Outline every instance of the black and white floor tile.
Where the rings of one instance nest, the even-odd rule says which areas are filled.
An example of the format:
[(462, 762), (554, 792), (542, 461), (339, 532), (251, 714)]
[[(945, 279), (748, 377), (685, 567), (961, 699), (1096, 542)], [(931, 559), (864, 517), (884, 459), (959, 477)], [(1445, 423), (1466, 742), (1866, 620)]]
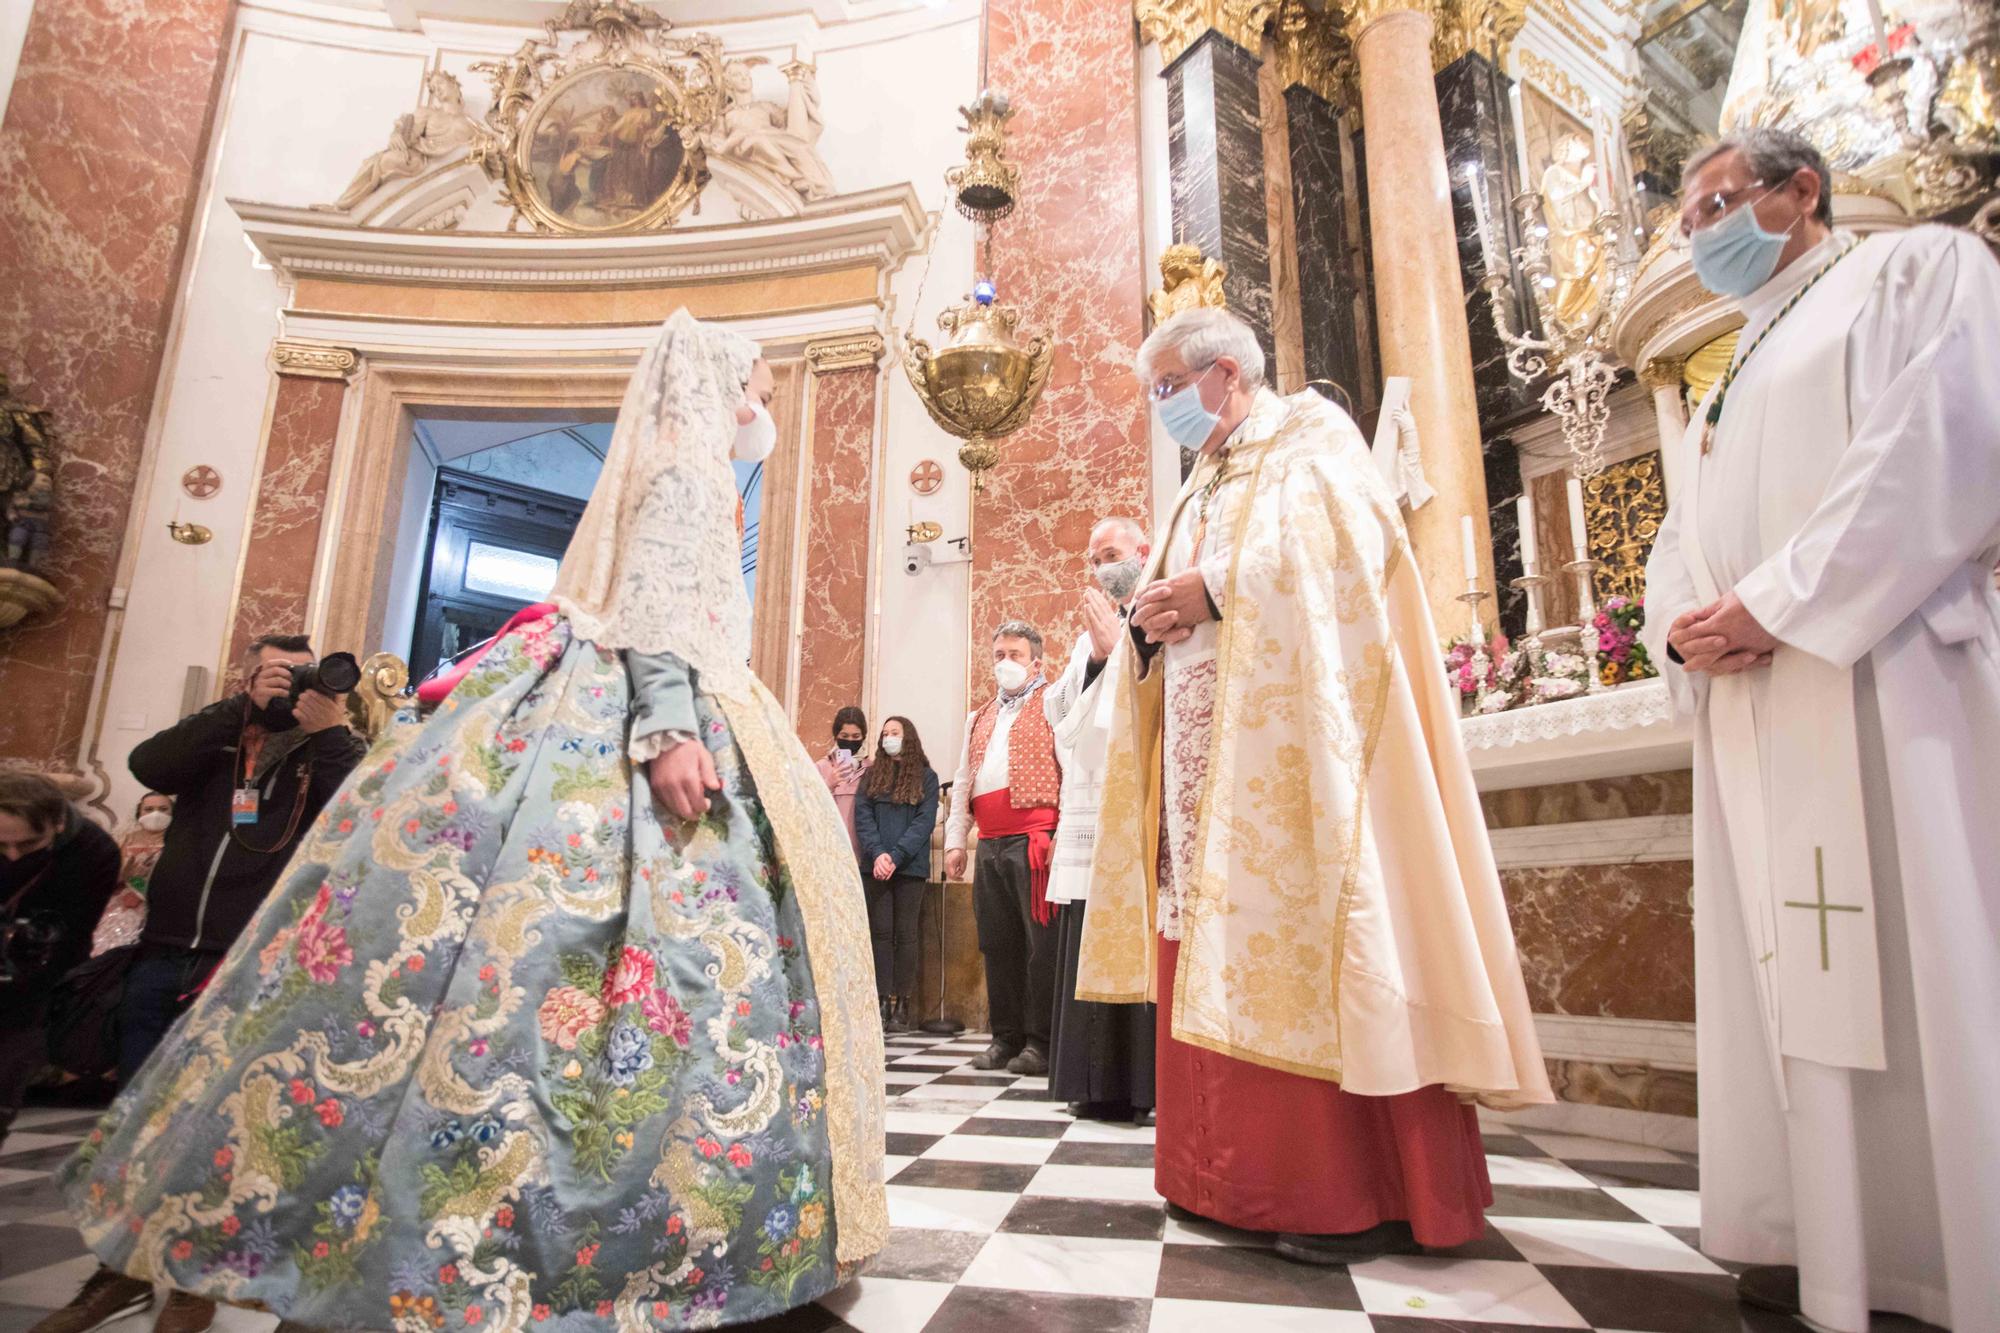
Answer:
[[(1491, 1133), (1486, 1140), (1495, 1196), (1486, 1237), (1464, 1248), (1337, 1269), (1300, 1268), (1275, 1256), (1266, 1237), (1169, 1219), (1152, 1185), (1152, 1128), (1075, 1120), (1048, 1097), (1046, 1080), (976, 1072), (968, 1064), (987, 1039), (972, 1033), (955, 1039), (915, 1035), (891, 1040), (887, 1075), (890, 1243), (866, 1276), (814, 1306), (754, 1327), (758, 1333), (1072, 1333), (1513, 1333), (1554, 1327), (1620, 1333), (1798, 1333), (1804, 1324), (1739, 1308), (1728, 1268), (1700, 1253), (1697, 1167), (1692, 1158), (1662, 1150), (1554, 1134)], [(19, 1333), (70, 1296), (93, 1267), (59, 1205), (50, 1174), (93, 1124), (88, 1112), (28, 1111), (0, 1157), (0, 1333)], [(225, 1309), (218, 1333), (267, 1333), (271, 1317)], [(146, 1316), (117, 1325), (118, 1333), (145, 1333)], [(1916, 1331), (1908, 1321), (1880, 1321), (1878, 1330)]]

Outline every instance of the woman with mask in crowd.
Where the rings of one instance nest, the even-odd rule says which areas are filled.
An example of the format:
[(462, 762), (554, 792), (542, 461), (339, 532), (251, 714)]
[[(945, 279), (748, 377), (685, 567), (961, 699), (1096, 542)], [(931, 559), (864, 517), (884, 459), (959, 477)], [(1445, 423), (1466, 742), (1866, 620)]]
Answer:
[(886, 1240), (881, 1032), (866, 962), (866, 913), (837, 812), (781, 707), (749, 671), (750, 626), (731, 460), (769, 454), (772, 374), (752, 343), (679, 312), (668, 320), (631, 379), (602, 473), (557, 579), (553, 612), (500, 638), (424, 724), (399, 730), (343, 786), (206, 990), (61, 1176), (85, 1240), (107, 1264), (78, 1301), (131, 1301), (150, 1282), (278, 1312), (292, 1328), (560, 1326), (573, 1332), (711, 1327), (763, 1319), (816, 1300), (852, 1275)]
[(121, 859), (118, 887), (94, 932), (90, 954), (93, 958), (137, 943), (145, 920), (145, 896), (151, 874), (160, 857), (173, 809), (173, 797), (150, 791), (138, 803), (133, 824), (118, 841)]
[(918, 929), (923, 892), (930, 878), (930, 849), (938, 815), (939, 781), (928, 760), (914, 724), (904, 717), (892, 717), (884, 723), (875, 759), (864, 780), (854, 807), (868, 900), (876, 984), (886, 1032), (909, 1032), (918, 971)]
[[(834, 717), (833, 730), (834, 747), (818, 762), (817, 770), (831, 792), (848, 832), (858, 866), (863, 858), (856, 828), (856, 798), (870, 765), (862, 753), (868, 726), (865, 713), (858, 707), (850, 705), (840, 708)], [(863, 880), (868, 879), (863, 866)]]

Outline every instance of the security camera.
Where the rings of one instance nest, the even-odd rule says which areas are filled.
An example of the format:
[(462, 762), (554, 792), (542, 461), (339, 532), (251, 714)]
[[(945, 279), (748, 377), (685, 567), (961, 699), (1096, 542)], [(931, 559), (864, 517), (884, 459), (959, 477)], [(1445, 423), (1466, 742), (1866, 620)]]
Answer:
[(906, 574), (914, 576), (932, 565), (934, 556), (928, 543), (906, 543), (903, 563)]

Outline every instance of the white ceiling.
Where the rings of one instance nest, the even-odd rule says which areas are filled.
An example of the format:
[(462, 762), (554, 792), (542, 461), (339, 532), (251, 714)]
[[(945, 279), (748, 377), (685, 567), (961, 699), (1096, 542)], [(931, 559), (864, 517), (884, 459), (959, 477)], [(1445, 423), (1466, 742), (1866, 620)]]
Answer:
[[(943, 8), (950, 0), (651, 0), (643, 6), (659, 13), (677, 26), (697, 27), (768, 18), (807, 15), (822, 27), (907, 12)], [(568, 6), (560, 0), (332, 0), (343, 7), (385, 13), (396, 27), (414, 30), (427, 19), (517, 27), (535, 27), (560, 16)]]

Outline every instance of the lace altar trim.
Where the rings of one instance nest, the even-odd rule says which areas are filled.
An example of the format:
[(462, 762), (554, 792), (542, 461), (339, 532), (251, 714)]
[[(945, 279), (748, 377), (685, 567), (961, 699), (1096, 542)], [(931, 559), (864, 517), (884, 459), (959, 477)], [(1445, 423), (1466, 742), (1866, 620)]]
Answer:
[(1599, 731), (1626, 730), (1671, 722), (1674, 712), (1666, 681), (1656, 678), (1613, 688), (1601, 693), (1534, 705), (1501, 713), (1460, 719), (1462, 740), (1468, 750), (1496, 749)]

